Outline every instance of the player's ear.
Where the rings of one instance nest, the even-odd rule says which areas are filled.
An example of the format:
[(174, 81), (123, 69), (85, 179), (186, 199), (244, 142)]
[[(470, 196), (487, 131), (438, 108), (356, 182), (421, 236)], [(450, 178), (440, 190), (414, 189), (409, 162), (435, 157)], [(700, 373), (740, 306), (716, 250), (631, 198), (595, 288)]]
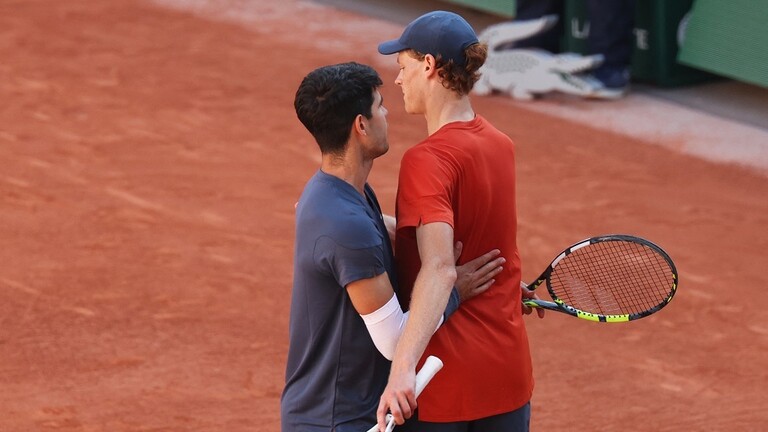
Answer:
[(355, 118), (353, 125), (353, 132), (359, 135), (363, 136), (367, 136), (367, 125), (365, 121), (365, 117), (361, 114), (358, 114)]
[(427, 76), (431, 76), (435, 74), (437, 70), (436, 65), (437, 62), (435, 57), (430, 54), (426, 54), (424, 60), (423, 64), (424, 70)]

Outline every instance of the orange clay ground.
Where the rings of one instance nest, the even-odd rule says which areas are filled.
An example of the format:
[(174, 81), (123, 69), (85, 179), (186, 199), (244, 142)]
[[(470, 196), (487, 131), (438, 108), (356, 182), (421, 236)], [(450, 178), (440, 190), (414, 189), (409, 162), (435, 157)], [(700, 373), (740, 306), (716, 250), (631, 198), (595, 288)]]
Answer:
[[(373, 64), (387, 81), (382, 91), (389, 111), (391, 151), (376, 163), (371, 179), (387, 212), (393, 212), (399, 159), (405, 149), (426, 135), (423, 119), (404, 114), (393, 59), (376, 54), (375, 42), (399, 35), (399, 25), (295, 0), (265, 5), (229, 0), (226, 11), (201, 5), (191, 12), (138, 0), (2, 0), (0, 8), (0, 431), (278, 431), (292, 271), (293, 207), (304, 183), (318, 167), (318, 149), (295, 117), (291, 100), (301, 78), (316, 66), (350, 60)], [(648, 237), (663, 246), (676, 261), (682, 278), (678, 296), (658, 315), (625, 325), (594, 324), (550, 312), (544, 321), (528, 317), (537, 384), (533, 402), (533, 431), (597, 430), (648, 431), (754, 431), (768, 424), (767, 351), (768, 178), (739, 167), (706, 162), (664, 148), (534, 112), (521, 103), (498, 97), (474, 98), (475, 109), (511, 136), (518, 144), (520, 243), (525, 279), (533, 278), (563, 246), (596, 234), (619, 232)]]

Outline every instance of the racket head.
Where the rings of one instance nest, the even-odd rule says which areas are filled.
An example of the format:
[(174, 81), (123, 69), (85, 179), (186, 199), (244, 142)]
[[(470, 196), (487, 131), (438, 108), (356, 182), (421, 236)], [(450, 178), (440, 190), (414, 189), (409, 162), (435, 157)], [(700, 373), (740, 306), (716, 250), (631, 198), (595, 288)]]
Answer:
[(555, 258), (540, 279), (546, 280), (547, 289), (554, 302), (570, 314), (588, 320), (604, 322), (624, 322), (639, 319), (659, 311), (671, 301), (677, 289), (679, 276), (673, 261), (663, 249), (649, 240), (629, 235), (616, 234), (590, 238), (572, 245)]

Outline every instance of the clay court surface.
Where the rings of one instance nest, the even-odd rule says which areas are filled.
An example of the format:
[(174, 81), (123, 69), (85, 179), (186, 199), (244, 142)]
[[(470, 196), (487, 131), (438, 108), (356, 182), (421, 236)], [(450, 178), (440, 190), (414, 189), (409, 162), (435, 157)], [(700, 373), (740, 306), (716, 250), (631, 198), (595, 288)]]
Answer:
[[(383, 92), (389, 112), (391, 151), (376, 163), (371, 180), (387, 213), (393, 213), (399, 160), (405, 149), (426, 135), (423, 119), (404, 114), (393, 59), (376, 54), (376, 42), (398, 36), (401, 26), (306, 2), (186, 1), (0, 0), (0, 431), (278, 431), (292, 271), (293, 208), (304, 183), (318, 167), (319, 151), (293, 114), (292, 97), (301, 78), (315, 66), (352, 60), (375, 65), (386, 81)], [(767, 309), (768, 177), (743, 167), (708, 162), (656, 145), (556, 118), (502, 97), (474, 98), (475, 108), (518, 142), (520, 244), (525, 278), (533, 278), (565, 246), (592, 235), (619, 232), (644, 236), (662, 245), (675, 260), (682, 277), (678, 297), (656, 316), (624, 325), (599, 325), (552, 313), (544, 320), (529, 319), (537, 385), (533, 401), (533, 431), (606, 430), (641, 431), (755, 431), (768, 425), (768, 314)], [(565, 104), (595, 104), (567, 98)]]

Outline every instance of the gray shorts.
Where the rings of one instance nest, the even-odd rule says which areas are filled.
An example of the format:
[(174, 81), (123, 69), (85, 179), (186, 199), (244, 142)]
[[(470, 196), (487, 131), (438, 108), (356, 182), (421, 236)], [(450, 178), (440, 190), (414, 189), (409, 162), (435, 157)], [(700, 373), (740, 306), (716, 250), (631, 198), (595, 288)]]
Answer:
[(414, 415), (401, 426), (396, 429), (401, 432), (411, 431), (409, 432), (529, 432), (531, 409), (530, 402), (522, 407), (514, 411), (471, 421), (467, 421), (444, 423), (424, 422), (418, 420), (418, 408)]

